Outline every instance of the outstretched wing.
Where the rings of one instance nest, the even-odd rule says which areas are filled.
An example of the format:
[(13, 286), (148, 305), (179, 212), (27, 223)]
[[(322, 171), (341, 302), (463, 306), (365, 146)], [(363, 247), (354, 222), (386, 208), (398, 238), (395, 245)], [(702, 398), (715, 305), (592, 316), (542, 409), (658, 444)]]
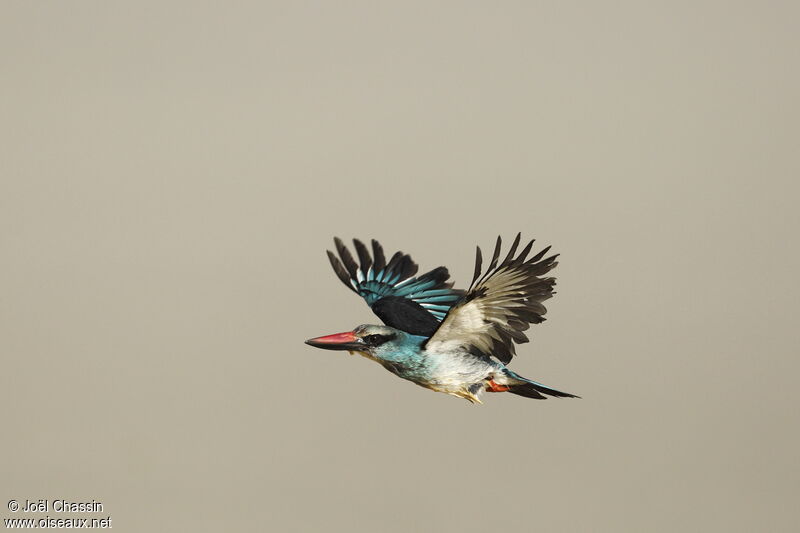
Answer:
[(359, 265), (339, 238), (334, 239), (339, 258), (331, 250), (327, 253), (334, 271), (344, 284), (363, 298), (379, 318), (387, 325), (415, 335), (431, 336), (451, 307), (463, 295), (463, 291), (452, 289), (452, 283), (446, 283), (450, 275), (445, 267), (439, 267), (418, 277), (412, 277), (418, 272), (418, 267), (409, 256), (401, 252), (395, 253), (387, 264), (381, 244), (372, 239), (372, 257), (367, 248), (361, 241), (354, 239), (353, 243), (359, 260)]
[(556, 266), (556, 255), (542, 259), (549, 250), (549, 246), (526, 261), (534, 241), (530, 242), (518, 256), (514, 257), (520, 241), (519, 233), (505, 259), (498, 265), (501, 241), (498, 237), (492, 260), (485, 274), (481, 275), (482, 254), (478, 246), (474, 278), (467, 293), (451, 309), (438, 329), (426, 343), (426, 347), (439, 352), (465, 348), (471, 351), (495, 357), (506, 365), (515, 354), (514, 343), (521, 344), (529, 341), (524, 333), (532, 323), (539, 323), (545, 320), (546, 309), (542, 303), (553, 295), (555, 278), (543, 276)]

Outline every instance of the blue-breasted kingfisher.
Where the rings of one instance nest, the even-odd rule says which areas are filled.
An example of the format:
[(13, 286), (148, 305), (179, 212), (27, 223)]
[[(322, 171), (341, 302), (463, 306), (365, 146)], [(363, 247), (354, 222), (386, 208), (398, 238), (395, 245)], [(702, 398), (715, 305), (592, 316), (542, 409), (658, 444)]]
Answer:
[(385, 325), (360, 325), (351, 331), (309, 339), (305, 343), (318, 348), (350, 351), (377, 362), (394, 374), (426, 388), (480, 403), (483, 392), (508, 392), (528, 398), (577, 397), (520, 376), (506, 366), (515, 354), (515, 345), (529, 342), (525, 332), (533, 324), (543, 323), (546, 311), (543, 302), (552, 297), (556, 278), (546, 276), (557, 264), (557, 254), (546, 257), (549, 246), (528, 259), (534, 240), (517, 253), (522, 234), (518, 234), (504, 259), (500, 262), (501, 238), (497, 239), (491, 262), (482, 275), (482, 250), (477, 246), (474, 279), (467, 290), (454, 289), (447, 268), (439, 267), (417, 277), (418, 266), (407, 253), (397, 252), (387, 262), (381, 245), (375, 240), (371, 241), (372, 252), (358, 239), (353, 240), (358, 262), (339, 238), (334, 239), (338, 256), (330, 251), (326, 252), (334, 271), (344, 284), (363, 298)]

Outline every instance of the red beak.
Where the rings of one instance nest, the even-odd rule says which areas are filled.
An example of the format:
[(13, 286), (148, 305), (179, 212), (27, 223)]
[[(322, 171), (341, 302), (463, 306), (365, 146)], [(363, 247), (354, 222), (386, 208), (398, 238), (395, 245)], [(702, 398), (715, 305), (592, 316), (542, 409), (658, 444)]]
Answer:
[(320, 348), (334, 350), (358, 350), (364, 347), (364, 343), (352, 332), (344, 332), (310, 339), (304, 342), (309, 345)]

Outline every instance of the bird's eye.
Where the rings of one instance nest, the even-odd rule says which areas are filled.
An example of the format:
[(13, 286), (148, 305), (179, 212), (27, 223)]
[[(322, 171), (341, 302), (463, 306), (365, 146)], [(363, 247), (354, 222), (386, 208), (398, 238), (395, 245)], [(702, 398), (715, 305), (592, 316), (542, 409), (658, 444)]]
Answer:
[(363, 338), (364, 341), (368, 344), (373, 345), (377, 345), (381, 343), (383, 341), (384, 337), (382, 335), (376, 334), (372, 334), (374, 335), (369, 335)]
[(378, 346), (394, 338), (396, 336), (392, 335), (373, 334), (363, 337), (363, 341), (367, 344), (371, 346)]

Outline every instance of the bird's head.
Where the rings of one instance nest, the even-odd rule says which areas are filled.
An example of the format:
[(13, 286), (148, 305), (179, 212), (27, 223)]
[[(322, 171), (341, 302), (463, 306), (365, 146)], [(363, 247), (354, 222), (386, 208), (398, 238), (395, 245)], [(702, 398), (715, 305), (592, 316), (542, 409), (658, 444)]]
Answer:
[(378, 358), (384, 352), (395, 350), (407, 341), (410, 336), (399, 330), (387, 326), (371, 325), (360, 325), (352, 331), (334, 334), (310, 339), (305, 341), (307, 345), (330, 350), (345, 350), (353, 352), (358, 352)]

